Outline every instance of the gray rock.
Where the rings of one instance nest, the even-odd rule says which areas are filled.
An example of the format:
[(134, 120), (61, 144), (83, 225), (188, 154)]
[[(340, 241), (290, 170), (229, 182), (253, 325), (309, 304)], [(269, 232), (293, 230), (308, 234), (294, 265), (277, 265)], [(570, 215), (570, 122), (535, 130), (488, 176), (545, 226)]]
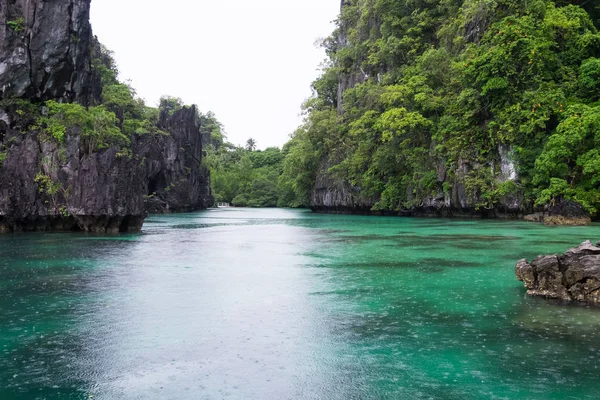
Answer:
[(600, 247), (593, 245), (590, 241), (586, 241), (576, 248), (569, 250), (562, 255), (542, 256), (538, 257), (530, 264), (525, 260), (521, 260), (516, 264), (515, 272), (518, 280), (524, 282), (528, 295), (556, 298), (569, 301), (578, 301), (592, 303), (600, 303)]
[(3, 2), (0, 6), (0, 99), (18, 97), (41, 100), (56, 99), (67, 101), (77, 101), (83, 104), (90, 104), (92, 92), (91, 53), (92, 32), (89, 20), (90, 0), (55, 0), (51, 1), (33, 0), (17, 0), (13, 2)]
[(368, 197), (363, 194), (361, 188), (354, 187), (347, 181), (337, 179), (326, 171), (330, 168), (330, 162), (324, 162), (316, 176), (315, 186), (311, 195), (311, 206), (314, 211), (336, 213), (369, 213), (377, 199)]
[(527, 287), (532, 287), (535, 282), (535, 278), (533, 274), (533, 267), (529, 264), (528, 264), (526, 259), (521, 259), (523, 260), (519, 260), (516, 266), (515, 271), (518, 280), (524, 282)]
[(163, 212), (183, 212), (206, 208), (212, 206), (213, 200), (210, 190), (210, 180), (209, 171), (201, 165), (203, 155), (202, 138), (198, 116), (195, 106), (183, 108), (172, 115), (166, 112), (161, 113), (159, 124), (160, 128), (170, 133), (169, 136), (157, 135), (143, 137), (136, 149), (139, 156), (146, 160), (144, 175), (146, 202), (148, 211), (156, 213)]
[[(467, 177), (474, 168), (489, 168), (493, 170), (493, 165), (474, 165), (466, 160), (459, 160), (456, 164), (452, 173), (447, 173), (442, 165), (433, 162), (437, 174), (439, 190), (437, 194), (430, 195), (416, 201), (413, 197), (412, 188), (407, 189), (407, 199), (416, 204), (414, 207), (394, 212), (384, 212), (384, 214), (422, 216), (463, 217), (486, 217), (510, 219), (523, 217), (523, 194), (514, 194), (503, 196), (494, 209), (476, 208), (476, 204), (484, 200), (472, 196), (467, 190)], [(310, 205), (313, 211), (320, 212), (341, 213), (382, 214), (371, 210), (379, 200), (379, 196), (369, 196), (363, 193), (362, 188), (354, 186), (345, 180), (337, 178), (329, 172), (329, 168), (336, 164), (326, 159), (321, 164), (317, 172), (314, 186), (312, 192)], [(502, 173), (498, 175), (501, 181), (517, 179), (515, 172), (506, 167), (508, 175)], [(450, 189), (446, 194), (443, 190), (444, 183), (450, 183)], [(500, 147), (498, 151), (509, 151)], [(501, 166), (496, 169), (501, 171)]]
[(0, 170), (0, 231), (80, 230), (98, 232), (122, 232), (139, 231), (147, 213), (145, 201), (151, 194), (157, 204), (148, 210), (152, 212), (187, 211), (205, 208), (212, 205), (208, 170), (201, 166), (202, 156), (201, 136), (195, 107), (185, 107), (172, 115), (164, 114), (161, 118), (162, 129), (168, 131), (170, 135), (141, 135), (133, 138), (131, 155), (120, 154), (117, 148), (109, 148), (88, 154), (78, 131), (74, 130), (69, 131), (64, 144), (59, 146), (55, 142), (42, 140), (37, 132), (22, 133), (10, 131), (6, 141), (11, 143), (5, 160)]

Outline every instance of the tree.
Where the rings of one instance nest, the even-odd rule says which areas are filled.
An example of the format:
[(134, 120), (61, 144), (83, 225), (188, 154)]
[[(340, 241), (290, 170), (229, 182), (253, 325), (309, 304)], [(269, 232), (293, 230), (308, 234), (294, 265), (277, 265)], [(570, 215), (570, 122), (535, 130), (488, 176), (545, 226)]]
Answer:
[(246, 147), (245, 145), (246, 150), (251, 151), (249, 152), (256, 150), (257, 144), (256, 146), (256, 142), (253, 138), (249, 138), (246, 142)]

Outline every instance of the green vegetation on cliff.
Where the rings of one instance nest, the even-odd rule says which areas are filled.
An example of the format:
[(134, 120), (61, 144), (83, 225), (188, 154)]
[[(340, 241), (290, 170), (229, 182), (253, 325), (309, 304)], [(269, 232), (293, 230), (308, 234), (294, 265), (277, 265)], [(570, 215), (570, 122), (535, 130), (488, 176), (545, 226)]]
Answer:
[[(420, 207), (427, 198), (451, 198), (453, 187), (461, 183), (474, 209), (491, 209), (509, 194), (520, 198), (521, 207), (542, 206), (564, 198), (576, 200), (594, 215), (600, 210), (600, 79), (600, 9), (593, 1), (439, 0), (345, 0), (336, 32), (323, 42), (329, 58), (328, 65), (313, 86), (316, 95), (305, 103), (306, 121), (287, 145), (280, 186), (283, 199), (290, 205), (308, 205), (318, 174), (326, 173), (334, 182), (342, 182), (357, 190), (362, 197), (374, 199), (372, 209), (392, 211)], [(507, 167), (516, 168), (516, 179)]]
[(5, 99), (0, 102), (0, 108), (9, 112), (22, 131), (39, 131), (42, 135), (40, 140), (53, 140), (59, 145), (63, 143), (68, 130), (72, 130), (81, 135), (88, 153), (114, 146), (127, 151), (133, 135), (156, 134), (167, 134), (158, 127), (160, 113), (164, 111), (171, 113), (184, 107), (180, 99), (166, 96), (160, 99), (159, 108), (146, 106), (143, 100), (137, 96), (133, 88), (119, 80), (117, 67), (111, 52), (99, 44), (92, 65), (93, 73), (97, 78), (97, 89), (101, 94), (90, 107), (73, 102), (60, 102), (49, 100), (41, 103), (23, 99)]

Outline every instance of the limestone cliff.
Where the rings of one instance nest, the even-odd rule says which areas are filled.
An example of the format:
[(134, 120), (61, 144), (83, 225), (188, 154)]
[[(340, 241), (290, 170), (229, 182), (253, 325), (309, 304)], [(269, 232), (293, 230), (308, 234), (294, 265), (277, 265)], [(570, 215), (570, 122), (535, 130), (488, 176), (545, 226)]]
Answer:
[(148, 212), (187, 211), (205, 208), (212, 204), (208, 171), (201, 165), (203, 154), (199, 117), (195, 106), (161, 112), (154, 133), (137, 132), (126, 139), (131, 143), (124, 147), (115, 145), (90, 147), (79, 127), (68, 127), (62, 140), (53, 140), (34, 116), (46, 113), (43, 101), (54, 100), (63, 103), (75, 102), (87, 107), (101, 102), (102, 86), (91, 60), (98, 47), (97, 40), (93, 37), (89, 20), (90, 0), (10, 0), (0, 2), (0, 231), (80, 230), (100, 232), (139, 231)]
[[(525, 203), (522, 194), (516, 193), (500, 197), (493, 207), (485, 207), (486, 200), (475, 190), (469, 190), (466, 179), (473, 170), (486, 169), (497, 177), (498, 183), (519, 181), (511, 146), (500, 145), (488, 155), (488, 160), (484, 162), (478, 157), (460, 159), (451, 165), (446, 165), (445, 160), (431, 158), (427, 162), (429, 169), (437, 171), (437, 188), (426, 195), (415, 195), (413, 186), (406, 189), (407, 206), (399, 211), (378, 211), (376, 207), (382, 193), (374, 195), (363, 193), (362, 187), (357, 187), (347, 180), (335, 177), (328, 169), (339, 162), (334, 154), (325, 154), (320, 161), (311, 195), (311, 207), (313, 211), (329, 213), (349, 213), (427, 216), (487, 217), (496, 218), (519, 218), (533, 211), (532, 205)], [(335, 105), (339, 114), (344, 114), (344, 96), (347, 91), (367, 81), (381, 83), (384, 75), (389, 72), (384, 65), (375, 66), (365, 60), (369, 53), (365, 53), (349, 65), (343, 65), (349, 61), (344, 60), (339, 67), (336, 101)], [(352, 46), (348, 37), (349, 31), (353, 31), (355, 41), (366, 40), (371, 36), (380, 34), (382, 20), (373, 13), (359, 22), (355, 21), (353, 25), (342, 18), (336, 36), (335, 49), (339, 51)], [(474, 16), (474, 22), (467, 26), (465, 35), (468, 41), (477, 42), (489, 23), (489, 16), (484, 13), (488, 11), (483, 8), (482, 13)], [(352, 13), (358, 13), (355, 2), (341, 0), (342, 15), (345, 7), (353, 8)], [(432, 148), (437, 144), (432, 142), (428, 145)], [(362, 34), (356, 33), (362, 29)]]

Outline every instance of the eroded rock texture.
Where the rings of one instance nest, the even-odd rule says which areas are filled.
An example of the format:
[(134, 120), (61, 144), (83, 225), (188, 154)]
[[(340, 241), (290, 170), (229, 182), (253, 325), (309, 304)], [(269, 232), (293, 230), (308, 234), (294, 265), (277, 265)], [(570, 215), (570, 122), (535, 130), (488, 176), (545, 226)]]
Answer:
[(149, 212), (185, 212), (210, 207), (213, 201), (210, 190), (210, 179), (208, 170), (201, 166), (203, 155), (202, 138), (198, 116), (195, 106), (182, 108), (171, 115), (165, 111), (161, 112), (159, 126), (163, 131), (170, 132), (168, 136), (161, 135), (145, 136), (139, 142), (136, 153), (141, 157), (145, 168), (143, 173), (146, 197), (146, 205)]
[(169, 212), (190, 211), (205, 208), (212, 205), (208, 170), (201, 166), (202, 154), (201, 136), (195, 107), (186, 107), (170, 115), (161, 116), (161, 123), (169, 135), (144, 135), (132, 137), (131, 153), (124, 153), (121, 149), (110, 148), (89, 153), (77, 130), (68, 130), (64, 145), (41, 139), (37, 131), (24, 133), (6, 127), (3, 140), (11, 144), (0, 169), (0, 231), (49, 231), (80, 230), (98, 232), (132, 232), (140, 229), (148, 211), (153, 212)]
[(60, 99), (67, 101), (77, 101), (83, 104), (88, 104), (92, 98), (91, 45), (93, 37), (89, 20), (90, 0), (55, 0), (51, 1), (33, 0), (3, 0), (0, 4), (0, 98), (24, 98), (41, 100)]
[(592, 303), (600, 303), (600, 247), (593, 245), (590, 241), (586, 241), (576, 248), (569, 250), (562, 255), (539, 256), (529, 264), (525, 259), (518, 261), (515, 270), (517, 279), (525, 283), (529, 295), (556, 298), (569, 301), (578, 301)]
[(144, 188), (143, 180), (139, 179), (142, 170), (137, 159), (117, 156), (117, 150), (113, 148), (86, 155), (77, 131), (70, 131), (66, 137), (65, 148), (59, 148), (51, 142), (40, 141), (36, 132), (8, 136), (13, 141), (0, 172), (0, 231), (42, 231), (81, 230), (99, 232), (138, 231), (146, 215), (142, 195)]
[[(443, 161), (433, 165), (437, 172), (437, 185), (439, 189), (436, 194), (426, 196), (418, 203), (414, 201), (412, 187), (407, 188), (407, 198), (414, 204), (409, 207), (398, 212), (384, 212), (388, 215), (447, 217), (480, 217), (509, 219), (522, 218), (527, 207), (521, 194), (503, 196), (493, 208), (478, 207), (478, 204), (486, 202), (482, 198), (475, 196), (467, 191), (467, 177), (475, 166), (473, 162), (459, 160), (451, 173), (445, 168)], [(363, 193), (362, 188), (353, 186), (348, 181), (335, 178), (329, 171), (331, 163), (328, 159), (321, 163), (311, 195), (311, 207), (313, 211), (328, 213), (348, 213), (379, 214), (379, 211), (371, 211), (379, 200), (379, 196), (370, 196)], [(514, 163), (510, 155), (510, 149), (498, 146), (498, 162), (490, 162), (488, 168), (500, 171), (498, 175), (499, 182), (513, 181), (517, 179)], [(450, 190), (444, 189), (445, 185)]]

